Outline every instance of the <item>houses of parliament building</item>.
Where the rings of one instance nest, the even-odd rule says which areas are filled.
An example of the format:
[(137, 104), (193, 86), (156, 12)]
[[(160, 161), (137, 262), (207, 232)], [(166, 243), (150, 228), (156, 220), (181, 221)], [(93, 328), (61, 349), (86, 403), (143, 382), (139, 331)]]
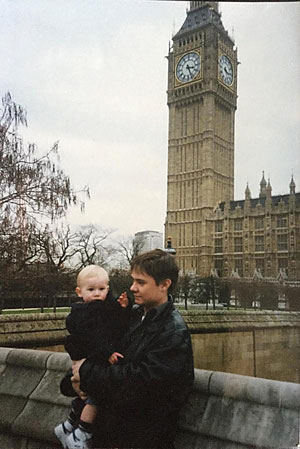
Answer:
[(184, 24), (173, 37), (173, 44), (168, 53), (168, 88), (169, 126), (168, 158), (167, 209), (165, 228), (165, 238), (170, 238), (181, 270), (185, 273), (193, 273), (204, 277), (213, 274), (223, 277), (232, 276), (250, 278), (256, 275), (263, 278), (275, 278), (282, 276), (291, 280), (300, 280), (300, 193), (296, 193), (296, 187), (292, 176), (285, 195), (272, 196), (272, 186), (262, 173), (259, 197), (252, 198), (250, 190), (246, 185), (244, 200), (234, 200), (234, 126), (237, 103), (237, 51), (233, 41), (223, 26), (217, 2), (191, 1)]

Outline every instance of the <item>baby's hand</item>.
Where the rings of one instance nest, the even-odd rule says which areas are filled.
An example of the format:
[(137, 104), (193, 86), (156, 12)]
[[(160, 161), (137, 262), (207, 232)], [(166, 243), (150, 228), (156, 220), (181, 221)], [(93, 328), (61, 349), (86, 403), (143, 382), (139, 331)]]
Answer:
[(122, 354), (115, 352), (112, 354), (111, 354), (108, 360), (111, 365), (112, 363), (112, 365), (117, 363), (118, 362), (118, 358), (124, 358), (124, 356)]
[(118, 301), (121, 306), (121, 307), (126, 308), (128, 306), (129, 302), (127, 295), (126, 291), (125, 293), (124, 291), (119, 297), (117, 301)]

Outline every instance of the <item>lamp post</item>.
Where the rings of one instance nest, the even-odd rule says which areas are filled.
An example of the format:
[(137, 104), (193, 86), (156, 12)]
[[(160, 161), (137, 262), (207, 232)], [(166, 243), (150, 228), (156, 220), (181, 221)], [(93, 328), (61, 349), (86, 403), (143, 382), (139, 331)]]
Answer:
[(165, 249), (164, 248), (165, 252), (166, 252), (170, 254), (175, 256), (176, 255), (176, 251), (173, 247), (172, 249), (172, 242), (170, 237), (168, 237), (167, 241), (167, 245)]

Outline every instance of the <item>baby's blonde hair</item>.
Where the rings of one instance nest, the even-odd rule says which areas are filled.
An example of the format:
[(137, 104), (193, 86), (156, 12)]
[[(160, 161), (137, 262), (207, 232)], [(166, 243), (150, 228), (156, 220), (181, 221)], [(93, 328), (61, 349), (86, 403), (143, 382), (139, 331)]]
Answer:
[(77, 278), (77, 285), (80, 286), (80, 285), (84, 279), (90, 277), (94, 276), (98, 276), (102, 278), (105, 281), (109, 282), (109, 277), (107, 271), (103, 268), (97, 265), (90, 265), (85, 267), (78, 273)]

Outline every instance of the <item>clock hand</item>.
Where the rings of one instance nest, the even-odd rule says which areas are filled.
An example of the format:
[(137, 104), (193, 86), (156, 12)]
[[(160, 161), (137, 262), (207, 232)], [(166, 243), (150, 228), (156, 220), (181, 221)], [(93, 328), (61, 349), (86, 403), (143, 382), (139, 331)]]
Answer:
[(191, 76), (191, 69), (195, 68), (193, 67), (195, 66), (189, 66), (188, 63), (186, 67), (190, 74)]

